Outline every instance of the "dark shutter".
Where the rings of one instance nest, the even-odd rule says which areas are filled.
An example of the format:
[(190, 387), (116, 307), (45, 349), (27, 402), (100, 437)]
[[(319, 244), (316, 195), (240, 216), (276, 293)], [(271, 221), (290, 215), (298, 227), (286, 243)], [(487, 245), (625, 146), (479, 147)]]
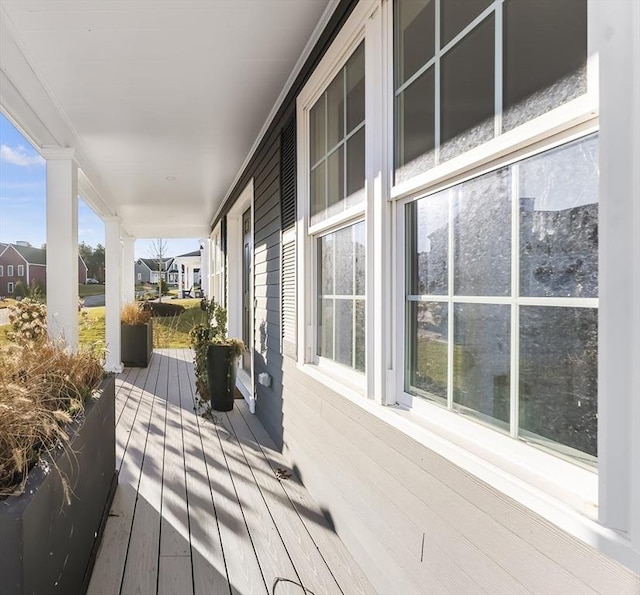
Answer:
[(288, 123), (282, 128), (281, 137), (280, 185), (281, 193), (280, 197), (281, 201), (281, 219), (283, 232), (295, 226), (296, 218), (296, 140), (295, 119), (293, 116)]
[(297, 359), (296, 289), (296, 250), (295, 241), (286, 243), (282, 248), (282, 354)]

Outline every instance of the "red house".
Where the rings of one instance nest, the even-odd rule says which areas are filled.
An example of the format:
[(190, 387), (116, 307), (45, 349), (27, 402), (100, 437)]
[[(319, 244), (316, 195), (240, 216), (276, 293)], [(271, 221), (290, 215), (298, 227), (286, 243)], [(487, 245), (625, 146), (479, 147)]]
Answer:
[[(21, 282), (26, 286), (38, 286), (46, 289), (46, 250), (33, 247), (22, 243), (16, 244), (0, 244), (0, 295), (11, 295), (15, 293), (17, 283)], [(86, 283), (87, 277), (87, 267), (82, 258), (78, 255), (78, 283)]]

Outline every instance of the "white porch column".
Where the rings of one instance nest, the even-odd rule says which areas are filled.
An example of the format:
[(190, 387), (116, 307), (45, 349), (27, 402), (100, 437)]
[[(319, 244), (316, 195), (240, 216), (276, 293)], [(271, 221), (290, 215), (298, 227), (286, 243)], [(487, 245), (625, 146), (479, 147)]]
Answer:
[(211, 282), (210, 275), (211, 265), (210, 267), (211, 259), (211, 242), (210, 238), (202, 239), (203, 249), (201, 252), (201, 288), (204, 294), (208, 299), (211, 294)]
[(129, 303), (135, 301), (135, 269), (134, 250), (135, 238), (123, 233), (122, 238), (122, 303)]
[(120, 319), (122, 292), (122, 254), (120, 218), (116, 217), (105, 217), (105, 281), (106, 297), (105, 301), (106, 309), (106, 335), (107, 353), (105, 367), (109, 372), (120, 372), (123, 368), (121, 361), (120, 328)]
[(46, 275), (47, 307), (47, 326), (49, 336), (55, 340), (64, 340), (70, 349), (77, 350), (78, 343), (78, 168), (74, 158), (74, 148), (52, 148), (41, 151), (46, 161), (46, 202), (47, 260)]

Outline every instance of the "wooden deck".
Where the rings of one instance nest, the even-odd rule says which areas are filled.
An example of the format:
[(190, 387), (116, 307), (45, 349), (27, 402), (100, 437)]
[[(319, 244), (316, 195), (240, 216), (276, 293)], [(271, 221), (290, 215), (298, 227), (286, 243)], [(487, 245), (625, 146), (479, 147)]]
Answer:
[(116, 386), (117, 459), (119, 483), (88, 589), (89, 595), (139, 594), (180, 595), (196, 594), (209, 595), (245, 593), (291, 594), (372, 593), (373, 588), (297, 478), (291, 473), (260, 423), (239, 400), (231, 414), (218, 413), (214, 423), (194, 415), (194, 378), (190, 350), (156, 350), (148, 369), (128, 369), (119, 376)]

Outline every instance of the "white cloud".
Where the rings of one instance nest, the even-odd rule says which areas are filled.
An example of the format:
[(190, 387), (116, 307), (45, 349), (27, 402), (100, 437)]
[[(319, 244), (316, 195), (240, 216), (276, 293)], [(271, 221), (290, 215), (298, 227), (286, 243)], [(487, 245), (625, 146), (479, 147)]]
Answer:
[(19, 166), (43, 165), (46, 161), (39, 155), (28, 151), (24, 146), (20, 145), (15, 148), (12, 148), (7, 145), (3, 144), (0, 147), (0, 160), (4, 162)]

